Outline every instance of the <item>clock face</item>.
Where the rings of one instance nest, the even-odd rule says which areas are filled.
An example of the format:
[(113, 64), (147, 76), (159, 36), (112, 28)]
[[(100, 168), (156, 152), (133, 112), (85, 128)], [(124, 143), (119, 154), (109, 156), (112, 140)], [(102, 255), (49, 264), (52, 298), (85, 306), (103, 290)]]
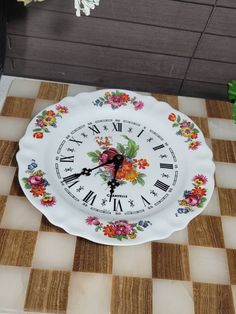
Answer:
[[(56, 147), (55, 164), (55, 174), (59, 186), (78, 210), (83, 210), (88, 214), (111, 218), (118, 216), (122, 218), (129, 216), (129, 219), (146, 216), (153, 212), (160, 210), (169, 203), (176, 192), (176, 188), (179, 177), (179, 161), (173, 147), (158, 133), (146, 125), (133, 121), (114, 119), (104, 119), (97, 121), (90, 121), (77, 127), (64, 137)], [(108, 163), (117, 155), (122, 156), (123, 160), (115, 170), (115, 162)], [(115, 181), (116, 185), (111, 192), (111, 183)]]

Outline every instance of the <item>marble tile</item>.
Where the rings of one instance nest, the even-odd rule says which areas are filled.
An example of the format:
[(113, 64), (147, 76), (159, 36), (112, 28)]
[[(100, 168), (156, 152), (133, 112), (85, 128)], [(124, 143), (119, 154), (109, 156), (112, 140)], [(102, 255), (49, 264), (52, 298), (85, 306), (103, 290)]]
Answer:
[(47, 107), (52, 105), (56, 103), (56, 102), (52, 100), (36, 99), (34, 107), (32, 113), (32, 117), (36, 116), (36, 115)]
[(168, 103), (172, 107), (177, 110), (179, 109), (178, 98), (178, 97), (173, 95), (157, 94), (155, 93), (151, 95), (155, 98), (155, 99), (159, 101)]
[(219, 197), (221, 214), (227, 216), (236, 216), (236, 205), (235, 207), (236, 201), (236, 189), (228, 189), (220, 188), (219, 191)]
[(233, 285), (231, 286), (233, 298), (234, 307), (236, 310), (236, 285)]
[(75, 96), (80, 93), (85, 92), (87, 92), (96, 91), (96, 87), (92, 86), (85, 85), (73, 84), (69, 84), (67, 95), (68, 96)]
[(76, 237), (68, 234), (64, 234), (44, 232), (39, 232), (32, 264), (34, 268), (47, 269), (51, 269), (66, 270), (71, 271), (72, 269), (74, 253), (76, 240)]
[(148, 277), (152, 278), (151, 255), (151, 242), (146, 244), (126, 247), (117, 246), (113, 248), (113, 269), (112, 273), (115, 275), (129, 276)]
[(155, 242), (167, 243), (182, 244), (187, 244), (188, 242), (188, 235), (187, 228), (185, 228), (183, 229), (175, 232), (168, 237), (168, 238), (156, 241)]
[(222, 223), (224, 235), (225, 244), (226, 248), (232, 248), (236, 249), (236, 231), (235, 233), (236, 227), (236, 217), (229, 217), (225, 216), (220, 219), (222, 219)]
[(46, 82), (41, 82), (38, 94), (37, 93), (37, 98), (45, 99), (50, 100), (59, 101), (67, 95), (68, 88), (68, 84), (56, 83), (52, 82), (48, 82), (44, 81)]
[(208, 123), (210, 135), (211, 139), (212, 138), (227, 140), (236, 140), (236, 124), (234, 124), (232, 118), (231, 120), (214, 118), (210, 118), (208, 119)]
[(8, 96), (5, 101), (1, 114), (4, 116), (14, 117), (23, 118), (30, 118), (31, 116), (35, 101), (35, 99), (30, 98), (10, 97)]
[(8, 196), (6, 206), (2, 220), (0, 224), (1, 228), (5, 228), (23, 230), (33, 230), (38, 231), (41, 222), (41, 218), (42, 214), (34, 207), (31, 204), (25, 197), (13, 196)]
[(218, 187), (235, 189), (236, 187), (236, 164), (216, 162), (215, 164), (216, 166), (215, 176), (216, 180), (216, 186)]
[(220, 208), (219, 199), (218, 190), (219, 189), (215, 188), (212, 196), (207, 206), (202, 213), (202, 215), (209, 215), (220, 216)]
[(179, 110), (187, 115), (194, 116), (203, 117), (207, 117), (206, 104), (205, 99), (188, 97), (182, 96), (178, 96), (179, 108)]
[(0, 195), (8, 195), (10, 191), (11, 186), (14, 176), (16, 168), (12, 167), (2, 166), (0, 166)]
[(153, 281), (153, 314), (194, 314), (194, 307), (192, 286), (191, 282), (167, 280), (155, 279)]
[(110, 312), (111, 293), (112, 279), (111, 275), (89, 273), (73, 272), (71, 275), (69, 290), (69, 296), (67, 310), (67, 314), (109, 314)]
[(14, 79), (12, 82), (8, 92), (8, 96), (14, 96), (26, 98), (36, 98), (40, 85), (40, 81), (36, 80), (28, 79)]
[(27, 119), (12, 117), (0, 116), (0, 139), (4, 140), (15, 141), (19, 141), (21, 137), (25, 134), (26, 129), (30, 120), (31, 119)]
[(213, 248), (200, 247), (194, 246), (189, 246), (189, 251), (190, 269), (191, 277), (192, 281), (199, 282), (207, 283), (224, 284), (229, 284), (230, 281), (229, 276), (228, 266), (226, 253), (225, 249)]
[(23, 312), (24, 301), (26, 293), (27, 286), (30, 273), (30, 268), (20, 267), (0, 266), (0, 312), (3, 313), (14, 310), (17, 314), (22, 310)]
[(0, 113), (1, 111), (6, 97), (7, 97), (9, 89), (12, 83), (12, 81), (16, 78), (11, 76), (2, 75), (0, 78)]

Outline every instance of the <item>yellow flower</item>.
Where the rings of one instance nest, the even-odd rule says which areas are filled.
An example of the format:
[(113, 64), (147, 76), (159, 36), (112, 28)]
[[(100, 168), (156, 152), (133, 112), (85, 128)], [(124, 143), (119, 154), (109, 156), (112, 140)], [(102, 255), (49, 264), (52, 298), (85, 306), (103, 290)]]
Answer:
[(185, 137), (191, 137), (193, 135), (193, 131), (188, 127), (183, 128), (181, 130), (181, 134)]
[(126, 173), (125, 178), (126, 180), (133, 181), (137, 179), (138, 175), (138, 173), (134, 170), (131, 171)]
[(105, 95), (105, 97), (107, 97), (111, 96), (110, 92), (106, 92)]
[(127, 236), (131, 239), (134, 239), (138, 236), (134, 233), (130, 234)]
[(181, 200), (180, 202), (179, 200), (179, 205), (184, 206), (186, 206), (188, 204), (186, 200)]
[(56, 118), (54, 116), (50, 116), (46, 115), (43, 120), (44, 125), (51, 125), (55, 122)]

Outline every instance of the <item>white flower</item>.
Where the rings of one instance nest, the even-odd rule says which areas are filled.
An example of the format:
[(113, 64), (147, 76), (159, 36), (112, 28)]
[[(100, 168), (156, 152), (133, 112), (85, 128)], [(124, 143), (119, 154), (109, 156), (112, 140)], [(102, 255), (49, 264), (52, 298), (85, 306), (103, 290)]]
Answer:
[(24, 2), (24, 5), (26, 5), (32, 2), (33, 1), (37, 1), (41, 2), (45, 0), (16, 0), (19, 2)]
[(90, 10), (95, 8), (96, 4), (98, 7), (100, 0), (74, 0), (76, 12), (77, 17), (78, 16), (82, 15), (81, 14), (82, 11), (86, 16), (90, 15)]

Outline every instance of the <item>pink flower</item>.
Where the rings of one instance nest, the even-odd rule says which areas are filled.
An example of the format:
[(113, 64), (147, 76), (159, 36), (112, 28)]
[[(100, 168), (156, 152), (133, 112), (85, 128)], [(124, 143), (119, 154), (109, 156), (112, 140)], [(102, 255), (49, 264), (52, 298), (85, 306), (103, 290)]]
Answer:
[(201, 201), (199, 197), (197, 195), (189, 194), (185, 196), (186, 202), (187, 200), (188, 205), (192, 206), (196, 206), (199, 205), (200, 201)]
[(34, 187), (42, 185), (44, 182), (43, 178), (39, 176), (30, 176), (28, 179), (29, 184)]
[(197, 175), (193, 178), (193, 180), (194, 182), (199, 185), (205, 185), (207, 181), (207, 177), (203, 175), (199, 174)]
[(42, 121), (38, 119), (36, 121), (36, 125), (41, 127), (45, 126), (44, 125), (43, 121)]
[(117, 95), (112, 95), (114, 96), (110, 96), (107, 101), (108, 101), (108, 102), (112, 107), (114, 109), (118, 108), (123, 105), (124, 105), (123, 101), (121, 96)]
[(43, 206), (50, 207), (56, 204), (56, 198), (53, 196), (49, 195), (45, 195), (41, 200), (41, 203)]
[(68, 113), (68, 108), (65, 106), (57, 105), (56, 108), (60, 113), (65, 114), (63, 113)]
[(86, 219), (86, 223), (89, 225), (95, 225), (96, 226), (100, 224), (100, 222), (98, 218), (94, 216), (90, 216)]
[(132, 233), (132, 225), (127, 222), (129, 221), (124, 220), (121, 220), (113, 222), (113, 226), (115, 227), (116, 233), (118, 235), (127, 235)]
[(182, 128), (189, 127), (191, 124), (191, 122), (187, 122), (185, 119), (181, 124), (180, 122), (180, 127)]
[(133, 103), (135, 111), (136, 110), (140, 110), (144, 107), (144, 103), (141, 101), (134, 101)]
[[(99, 164), (102, 164), (107, 162), (107, 161), (112, 159), (115, 155), (119, 154), (119, 152), (114, 148), (110, 148), (104, 151), (104, 152), (100, 154), (99, 159)], [(104, 167), (110, 170), (113, 170), (114, 166), (114, 164), (112, 163), (110, 164), (104, 166)]]

